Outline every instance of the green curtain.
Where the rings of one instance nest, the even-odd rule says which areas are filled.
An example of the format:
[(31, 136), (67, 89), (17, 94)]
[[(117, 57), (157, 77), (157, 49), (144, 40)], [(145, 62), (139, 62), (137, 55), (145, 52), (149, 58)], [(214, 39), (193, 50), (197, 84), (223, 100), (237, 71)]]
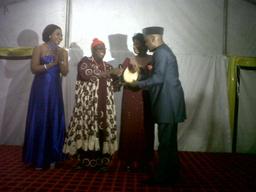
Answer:
[(249, 67), (256, 67), (256, 57), (240, 57), (233, 56), (229, 57), (228, 76), (228, 92), (229, 100), (230, 118), (230, 125), (233, 132), (234, 126), (235, 111), (236, 97), (237, 79), (237, 68), (238, 66)]
[(0, 48), (0, 59), (24, 59), (31, 58), (32, 53), (33, 49), (34, 48), (28, 47), (21, 47), (19, 48)]

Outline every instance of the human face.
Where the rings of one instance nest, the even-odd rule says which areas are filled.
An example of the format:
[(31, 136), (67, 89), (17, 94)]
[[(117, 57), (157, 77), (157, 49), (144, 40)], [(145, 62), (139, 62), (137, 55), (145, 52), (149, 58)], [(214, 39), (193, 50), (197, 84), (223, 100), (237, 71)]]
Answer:
[(148, 48), (150, 51), (154, 50), (155, 46), (154, 45), (154, 37), (151, 35), (146, 35), (145, 38), (145, 43)]
[(142, 52), (142, 48), (143, 48), (142, 44), (139, 40), (135, 39), (134, 39), (133, 43), (133, 47), (134, 53), (138, 55), (139, 54)]
[(95, 46), (92, 50), (93, 57), (98, 60), (102, 60), (104, 57), (106, 53), (106, 49), (104, 44), (100, 44), (100, 45)]
[(60, 43), (63, 39), (63, 37), (61, 29), (56, 29), (50, 36), (50, 41), (58, 45), (60, 44)]

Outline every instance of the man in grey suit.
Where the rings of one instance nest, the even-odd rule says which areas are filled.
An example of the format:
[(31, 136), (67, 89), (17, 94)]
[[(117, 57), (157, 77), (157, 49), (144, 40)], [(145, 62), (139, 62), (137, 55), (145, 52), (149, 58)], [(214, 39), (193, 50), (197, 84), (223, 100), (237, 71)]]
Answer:
[(132, 83), (131, 86), (136, 86), (142, 89), (148, 89), (150, 93), (151, 107), (154, 121), (158, 124), (158, 138), (159, 142), (158, 151), (159, 162), (154, 177), (147, 179), (145, 184), (170, 184), (176, 181), (179, 174), (179, 169), (180, 165), (179, 161), (177, 145), (177, 127), (179, 122), (183, 122), (186, 118), (186, 114), (184, 96), (183, 88), (179, 79), (178, 65), (177, 64), (176, 58), (172, 51), (163, 41), (163, 27), (148, 27), (143, 29), (143, 33), (145, 38), (146, 44), (150, 51), (154, 52), (153, 55), (153, 73), (148, 77)]

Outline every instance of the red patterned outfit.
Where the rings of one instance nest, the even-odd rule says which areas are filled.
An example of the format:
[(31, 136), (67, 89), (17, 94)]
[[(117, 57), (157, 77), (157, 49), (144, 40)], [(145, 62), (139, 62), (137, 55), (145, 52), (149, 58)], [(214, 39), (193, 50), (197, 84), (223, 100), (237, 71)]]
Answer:
[(111, 156), (117, 149), (117, 138), (116, 115), (114, 100), (114, 91), (112, 79), (108, 77), (100, 77), (101, 73), (111, 70), (112, 66), (105, 62), (98, 63), (91, 57), (85, 57), (78, 63), (78, 72), (75, 90), (75, 104), (72, 117), (71, 118), (68, 130), (66, 134), (65, 143), (63, 149), (64, 153), (72, 155), (78, 154), (86, 167), (94, 167), (108, 164)]

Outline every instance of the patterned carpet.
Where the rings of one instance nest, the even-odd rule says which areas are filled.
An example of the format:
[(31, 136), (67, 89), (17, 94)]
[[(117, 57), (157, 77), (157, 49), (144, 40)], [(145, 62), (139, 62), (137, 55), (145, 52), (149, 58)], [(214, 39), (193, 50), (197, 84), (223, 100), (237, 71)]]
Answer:
[(150, 186), (144, 185), (141, 181), (148, 177), (146, 174), (141, 172), (126, 172), (120, 162), (114, 158), (109, 171), (104, 173), (90, 170), (72, 170), (73, 161), (65, 161), (56, 168), (51, 170), (44, 170), (38, 171), (31, 168), (25, 167), (21, 161), (21, 154), (22, 148), (19, 146), (6, 146), (2, 145), (0, 148), (0, 192), (18, 192), (22, 191), (31, 192), (94, 192), (163, 192), (171, 191), (184, 192), (200, 192), (204, 191), (219, 192), (247, 192), (256, 191), (256, 156), (252, 155), (223, 153), (179, 152), (182, 165), (181, 179), (175, 186)]

